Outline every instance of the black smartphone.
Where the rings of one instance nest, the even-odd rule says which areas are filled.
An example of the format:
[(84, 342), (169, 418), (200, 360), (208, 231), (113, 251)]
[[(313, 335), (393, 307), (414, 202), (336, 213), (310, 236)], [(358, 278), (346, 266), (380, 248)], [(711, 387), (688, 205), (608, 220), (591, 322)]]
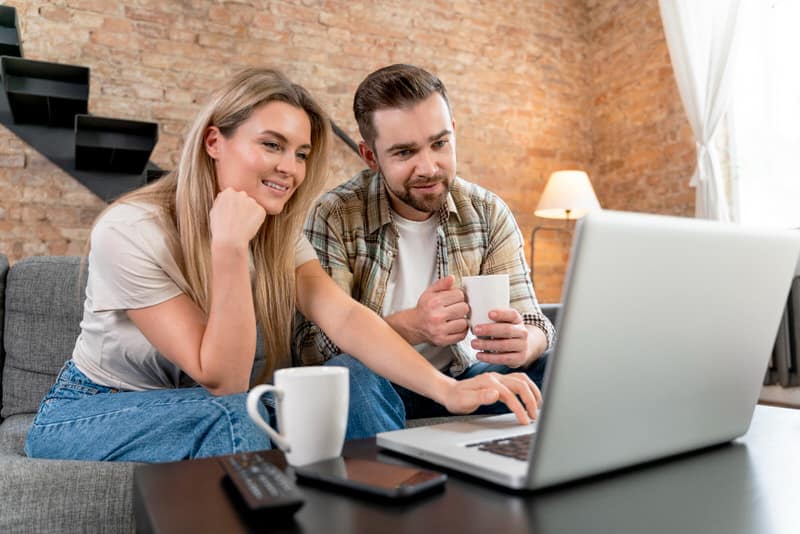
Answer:
[(442, 488), (447, 478), (445, 474), (425, 469), (401, 466), (367, 459), (338, 457), (294, 468), (299, 484), (308, 483), (345, 489), (383, 498), (405, 498)]

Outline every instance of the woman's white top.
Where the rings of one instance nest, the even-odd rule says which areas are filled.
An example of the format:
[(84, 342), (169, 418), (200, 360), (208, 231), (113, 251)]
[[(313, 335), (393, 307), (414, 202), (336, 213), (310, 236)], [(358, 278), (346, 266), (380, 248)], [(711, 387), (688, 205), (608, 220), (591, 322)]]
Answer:
[[(161, 226), (157, 207), (142, 204), (119, 204), (106, 211), (91, 232), (91, 245), (88, 261), (88, 277), (81, 330), (72, 357), (79, 370), (96, 383), (110, 387), (127, 390), (140, 390), (173, 388), (192, 383), (179, 367), (161, 355), (127, 316), (126, 310), (152, 306), (166, 301), (183, 293), (188, 286), (167, 246), (166, 236)], [(295, 266), (317, 258), (314, 249), (302, 233), (296, 244)]]

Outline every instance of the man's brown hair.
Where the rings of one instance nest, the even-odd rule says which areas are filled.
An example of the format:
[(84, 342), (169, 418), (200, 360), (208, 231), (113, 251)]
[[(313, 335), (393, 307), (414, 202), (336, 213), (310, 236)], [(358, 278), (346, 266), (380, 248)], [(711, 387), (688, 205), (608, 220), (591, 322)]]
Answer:
[(379, 110), (390, 108), (406, 108), (424, 100), (435, 93), (439, 93), (447, 104), (448, 110), (452, 113), (444, 84), (440, 79), (422, 68), (405, 64), (395, 64), (380, 69), (367, 76), (358, 87), (354, 96), (353, 109), (360, 133), (365, 142), (373, 148), (377, 134), (373, 122), (373, 113)]

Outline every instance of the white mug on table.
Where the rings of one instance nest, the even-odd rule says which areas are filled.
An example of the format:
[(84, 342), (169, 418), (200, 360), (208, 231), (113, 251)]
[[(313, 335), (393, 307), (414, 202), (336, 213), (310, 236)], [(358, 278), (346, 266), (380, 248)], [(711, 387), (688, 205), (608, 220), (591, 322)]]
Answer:
[[(343, 446), (347, 423), (349, 399), (349, 371), (346, 367), (326, 366), (308, 366), (276, 370), (274, 377), (274, 385), (266, 384), (255, 386), (247, 395), (247, 411), (252, 420), (269, 435), (271, 440), (285, 453), (288, 463), (293, 466), (302, 465), (339, 456)], [(270, 390), (274, 395), (279, 433), (263, 419), (258, 409), (261, 397)]]

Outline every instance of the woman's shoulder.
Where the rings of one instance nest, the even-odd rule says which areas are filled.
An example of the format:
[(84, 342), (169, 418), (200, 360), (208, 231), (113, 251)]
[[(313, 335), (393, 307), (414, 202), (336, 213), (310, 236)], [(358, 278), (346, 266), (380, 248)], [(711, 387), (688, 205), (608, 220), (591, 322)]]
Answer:
[(99, 246), (103, 248), (114, 250), (120, 247), (127, 247), (142, 248), (157, 252), (157, 256), (162, 256), (166, 251), (166, 239), (168, 232), (164, 226), (165, 222), (159, 207), (149, 204), (138, 202), (113, 203), (98, 219), (93, 228), (91, 234), (92, 247)]
[(121, 233), (131, 238), (135, 235), (162, 238), (168, 233), (164, 226), (166, 218), (162, 216), (161, 209), (155, 205), (138, 202), (122, 202), (111, 205), (98, 219), (92, 231), (92, 237), (106, 233)]
[(161, 211), (157, 206), (140, 202), (120, 202), (112, 205), (99, 217), (96, 225), (114, 226), (119, 225), (131, 225), (144, 222), (148, 222), (160, 224)]

